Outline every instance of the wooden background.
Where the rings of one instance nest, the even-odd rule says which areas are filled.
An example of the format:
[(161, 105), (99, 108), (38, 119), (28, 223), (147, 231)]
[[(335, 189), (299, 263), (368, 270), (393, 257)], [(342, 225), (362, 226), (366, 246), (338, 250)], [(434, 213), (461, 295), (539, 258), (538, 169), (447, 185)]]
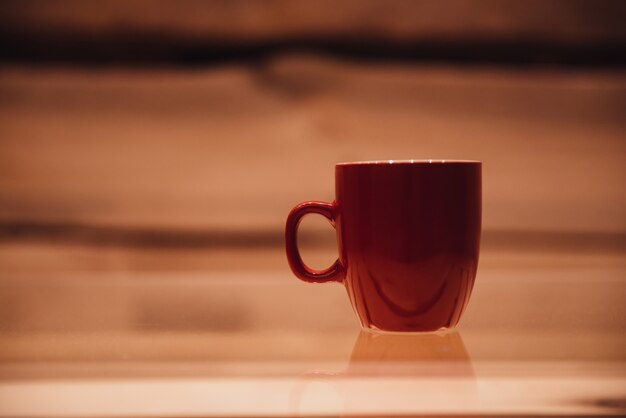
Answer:
[(484, 161), (484, 227), (488, 238), (501, 233), (565, 233), (563, 243), (592, 241), (621, 242), (625, 232), (626, 80), (622, 59), (626, 53), (625, 6), (619, 1), (464, 2), (349, 1), (117, 2), (88, 3), (66, 0), (53, 3), (33, 1), (3, 3), (0, 11), (3, 45), (0, 61), (0, 237), (81, 235), (76, 227), (105, 228), (82, 230), (82, 235), (139, 231), (174, 231), (174, 237), (203, 231), (225, 242), (224, 234), (276, 241), (289, 208), (305, 199), (333, 199), (333, 165), (341, 161), (377, 159), (478, 159)]
[(382, 64), (371, 66), (308, 56), (284, 56), (256, 69), (242, 65), (196, 71), (108, 69), (104, 70), (8, 68), (0, 69), (0, 219), (5, 223), (18, 222), (90, 224), (104, 226), (252, 231), (280, 230), (290, 207), (306, 199), (333, 200), (335, 162), (375, 159), (478, 159), (484, 161), (484, 229), (491, 230), (592, 231), (623, 233), (626, 229), (626, 165), (626, 126), (624, 115), (626, 100), (626, 77), (620, 72), (580, 71), (431, 68)]
[[(0, 7), (0, 293), (0, 376), (48, 375), (46, 370), (12, 369), (17, 363), (66, 361), (220, 361), (342, 358), (349, 355), (358, 326), (340, 286), (306, 286), (290, 276), (282, 249), (283, 223), (292, 205), (307, 199), (333, 200), (333, 165), (340, 161), (379, 159), (478, 159), (484, 162), (484, 242), (476, 288), (461, 328), (473, 357), (478, 359), (589, 360), (623, 361), (626, 233), (626, 96), (624, 3), (612, 1), (451, 1), (229, 2), (3, 2)], [(313, 217), (302, 225), (306, 261), (321, 268), (336, 256), (333, 231), (324, 220)], [(55, 373), (64, 377), (70, 368), (60, 362)]]

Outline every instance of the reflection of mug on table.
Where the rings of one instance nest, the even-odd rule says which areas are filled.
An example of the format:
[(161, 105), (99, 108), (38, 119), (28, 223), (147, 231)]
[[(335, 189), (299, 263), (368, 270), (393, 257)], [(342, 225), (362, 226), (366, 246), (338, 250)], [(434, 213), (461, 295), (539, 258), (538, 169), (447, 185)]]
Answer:
[(354, 345), (350, 361), (349, 372), (353, 374), (398, 375), (404, 375), (422, 377), (434, 376), (441, 377), (452, 377), (456, 376), (469, 377), (474, 376), (470, 358), (459, 333), (455, 331), (436, 333), (408, 334), (384, 334), (361, 331)]
[[(350, 299), (363, 327), (376, 330), (410, 332), (435, 330), (454, 327), (458, 322), (471, 294), (478, 263), (481, 217), (481, 163), (474, 161), (380, 161), (376, 162), (344, 163), (336, 165), (336, 198), (333, 203), (305, 202), (295, 207), (288, 216), (286, 227), (286, 245), (288, 261), (295, 275), (306, 282), (340, 282), (346, 286)], [(314, 270), (305, 265), (300, 256), (296, 242), (297, 227), (302, 217), (310, 212), (326, 216), (337, 229), (340, 258), (326, 270)]]
[(470, 357), (458, 332), (450, 331), (438, 333), (404, 334), (384, 334), (361, 331), (355, 342), (348, 367), (342, 371), (311, 371), (300, 376), (292, 392), (290, 403), (291, 417), (331, 412), (344, 416), (367, 415), (386, 416), (414, 414), (448, 414), (464, 411), (479, 412), (478, 397), (475, 375)]

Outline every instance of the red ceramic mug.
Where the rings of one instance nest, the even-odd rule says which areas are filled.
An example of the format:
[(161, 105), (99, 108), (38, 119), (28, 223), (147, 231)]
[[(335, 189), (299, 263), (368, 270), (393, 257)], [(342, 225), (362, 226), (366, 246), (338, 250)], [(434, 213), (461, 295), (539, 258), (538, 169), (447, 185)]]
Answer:
[[(422, 332), (454, 327), (458, 322), (471, 294), (478, 265), (481, 222), (481, 163), (477, 161), (409, 160), (342, 163), (336, 165), (336, 200), (332, 203), (310, 201), (299, 204), (289, 214), (286, 224), (286, 247), (289, 264), (294, 274), (306, 282), (338, 282), (345, 285), (354, 309), (364, 328), (395, 332)], [(325, 215), (336, 229), (339, 247), (339, 259), (326, 270), (315, 270), (305, 265), (299, 253), (296, 238), (298, 226), (303, 216), (310, 213)]]

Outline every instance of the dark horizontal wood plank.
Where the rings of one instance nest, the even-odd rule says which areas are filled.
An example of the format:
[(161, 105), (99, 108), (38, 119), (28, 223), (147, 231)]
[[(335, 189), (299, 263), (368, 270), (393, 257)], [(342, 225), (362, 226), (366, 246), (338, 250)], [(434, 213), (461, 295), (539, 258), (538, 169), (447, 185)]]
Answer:
[(623, 2), (612, 0), (593, 1), (535, 0), (527, 2), (482, 0), (408, 1), (403, 0), (329, 1), (246, 1), (138, 1), (86, 2), (67, 0), (51, 3), (30, 0), (22, 2), (4, 2), (0, 9), (1, 59), (11, 61), (92, 63), (207, 65), (211, 63), (238, 60), (257, 60), (294, 50), (329, 54), (368, 60), (452, 61), (469, 63), (492, 62), (517, 65), (530, 63), (584, 65), (624, 65), (626, 53), (625, 7)]

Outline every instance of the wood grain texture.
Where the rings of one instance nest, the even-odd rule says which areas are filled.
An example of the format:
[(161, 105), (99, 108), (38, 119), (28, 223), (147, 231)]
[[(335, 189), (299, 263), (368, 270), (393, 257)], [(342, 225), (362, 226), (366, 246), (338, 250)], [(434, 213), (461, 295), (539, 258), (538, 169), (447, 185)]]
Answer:
[(588, 231), (621, 233), (626, 229), (624, 180), (626, 79), (622, 73), (535, 71), (522, 72), (487, 69), (462, 70), (446, 67), (429, 68), (395, 65), (363, 65), (308, 56), (285, 56), (260, 67), (230, 66), (201, 71), (83, 70), (3, 68), (0, 75), (0, 221), (62, 223), (120, 228), (170, 228), (227, 231), (282, 231), (285, 216), (293, 205), (306, 199), (333, 200), (333, 165), (340, 161), (379, 159), (462, 158), (484, 160), (484, 228), (488, 230)]
[[(0, 362), (45, 361), (158, 361), (204, 360), (208, 361), (338, 359), (351, 349), (359, 327), (345, 290), (341, 285), (308, 285), (297, 280), (290, 272), (282, 249), (165, 251), (4, 244), (0, 252)], [(626, 262), (624, 254), (596, 254), (504, 251), (489, 250), (483, 252), (473, 293), (459, 329), (473, 358), (489, 360), (594, 361), (624, 361), (625, 311), (626, 283), (623, 278)], [(336, 256), (331, 251), (306, 249), (305, 258), (314, 265), (326, 266)]]
[(81, 33), (87, 36), (111, 36), (117, 33), (152, 34), (165, 33), (186, 35), (193, 38), (212, 38), (222, 41), (262, 41), (270, 39), (301, 37), (355, 37), (372, 39), (407, 40), (418, 38), (433, 40), (450, 39), (462, 42), (468, 39), (535, 40), (546, 42), (557, 41), (569, 43), (596, 41), (626, 41), (623, 19), (626, 11), (622, 2), (611, 0), (594, 1), (536, 0), (523, 2), (483, 0), (479, 1), (455, 0), (436, 1), (376, 0), (357, 1), (353, 0), (329, 1), (302, 0), (298, 1), (280, 0), (261, 1), (239, 0), (225, 2), (221, 1), (113, 1), (90, 3), (73, 0), (50, 2), (30, 0), (18, 2), (7, 2), (2, 5), (0, 17), (5, 29), (22, 28), (33, 36), (47, 34), (51, 31)]

